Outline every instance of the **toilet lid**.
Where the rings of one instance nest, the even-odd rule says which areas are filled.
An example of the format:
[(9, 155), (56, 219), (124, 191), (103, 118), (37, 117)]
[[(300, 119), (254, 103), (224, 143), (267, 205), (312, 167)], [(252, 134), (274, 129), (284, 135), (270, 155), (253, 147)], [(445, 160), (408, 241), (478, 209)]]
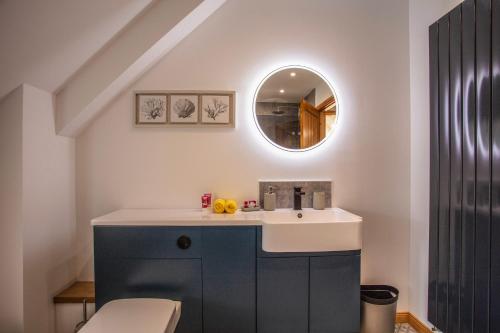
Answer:
[(137, 298), (135, 299), (126, 299), (114, 300), (105, 304), (83, 327), (79, 332), (82, 333), (108, 333), (112, 332), (129, 333), (162, 333), (172, 331), (172, 325), (174, 329), (180, 313), (180, 302), (163, 299)]

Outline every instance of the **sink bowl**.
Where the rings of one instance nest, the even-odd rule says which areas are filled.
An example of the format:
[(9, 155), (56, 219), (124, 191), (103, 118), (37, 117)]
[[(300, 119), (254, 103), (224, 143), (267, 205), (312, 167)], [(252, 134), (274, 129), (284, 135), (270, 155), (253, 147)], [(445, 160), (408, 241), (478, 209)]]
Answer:
[(262, 213), (262, 247), (265, 252), (320, 252), (339, 251), (360, 250), (362, 245), (362, 218), (339, 208), (322, 210), (304, 209), (300, 211), (296, 211), (289, 209), (282, 209)]

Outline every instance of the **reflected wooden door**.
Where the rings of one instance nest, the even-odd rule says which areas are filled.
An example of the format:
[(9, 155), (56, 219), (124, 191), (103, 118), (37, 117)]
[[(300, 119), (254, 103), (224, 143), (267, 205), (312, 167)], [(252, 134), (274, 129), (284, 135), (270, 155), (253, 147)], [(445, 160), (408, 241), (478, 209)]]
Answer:
[(300, 148), (307, 148), (316, 144), (320, 141), (320, 115), (318, 110), (312, 105), (307, 102), (303, 99), (300, 104)]

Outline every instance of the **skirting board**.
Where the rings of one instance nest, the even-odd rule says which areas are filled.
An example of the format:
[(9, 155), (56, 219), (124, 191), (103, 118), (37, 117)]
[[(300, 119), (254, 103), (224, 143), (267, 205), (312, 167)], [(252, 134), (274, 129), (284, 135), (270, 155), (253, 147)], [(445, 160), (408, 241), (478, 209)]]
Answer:
[(396, 323), (407, 323), (414, 328), (417, 332), (422, 333), (433, 333), (433, 331), (429, 328), (410, 312), (398, 312), (396, 315)]

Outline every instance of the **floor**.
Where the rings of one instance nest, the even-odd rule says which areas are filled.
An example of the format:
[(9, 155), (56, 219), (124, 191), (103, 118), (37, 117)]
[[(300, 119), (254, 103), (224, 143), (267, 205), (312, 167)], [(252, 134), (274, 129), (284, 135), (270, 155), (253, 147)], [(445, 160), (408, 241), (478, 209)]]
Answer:
[(395, 328), (394, 333), (417, 333), (415, 329), (410, 326), (409, 324), (405, 323), (403, 324), (396, 324)]

